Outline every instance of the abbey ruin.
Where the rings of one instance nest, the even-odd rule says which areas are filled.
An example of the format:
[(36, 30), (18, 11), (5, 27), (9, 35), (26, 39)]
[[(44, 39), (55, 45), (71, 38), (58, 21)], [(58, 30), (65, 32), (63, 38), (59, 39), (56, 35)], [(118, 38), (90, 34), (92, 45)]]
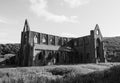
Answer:
[(46, 65), (69, 64), (89, 63), (105, 62), (104, 49), (103, 47), (104, 45), (102, 41), (103, 38), (100, 30), (98, 24), (96, 25), (94, 30), (90, 30), (90, 34), (82, 37), (74, 38), (70, 38), (57, 36), (43, 33), (35, 32), (36, 31), (31, 31), (27, 21), (26, 19), (25, 23), (24, 28), (21, 34), (21, 46), (19, 60), (19, 65), (24, 66), (39, 66)]

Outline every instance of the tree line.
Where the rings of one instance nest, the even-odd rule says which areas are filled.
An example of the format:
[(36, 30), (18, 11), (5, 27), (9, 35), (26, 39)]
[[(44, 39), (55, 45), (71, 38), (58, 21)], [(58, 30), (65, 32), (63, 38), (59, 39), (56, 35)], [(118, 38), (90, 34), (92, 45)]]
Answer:
[(20, 44), (16, 43), (17, 44), (0, 44), (0, 55), (11, 54), (17, 54), (20, 48)]

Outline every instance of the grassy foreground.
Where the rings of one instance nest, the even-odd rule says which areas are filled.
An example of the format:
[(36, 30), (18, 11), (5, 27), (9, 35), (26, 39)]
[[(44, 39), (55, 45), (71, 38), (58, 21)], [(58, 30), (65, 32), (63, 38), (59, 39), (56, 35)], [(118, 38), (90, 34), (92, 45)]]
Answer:
[(35, 67), (25, 67), (9, 68), (1, 68), (0, 71), (0, 83), (120, 83), (120, 63), (102, 63), (100, 64), (89, 64), (73, 65), (69, 65), (51, 66)]

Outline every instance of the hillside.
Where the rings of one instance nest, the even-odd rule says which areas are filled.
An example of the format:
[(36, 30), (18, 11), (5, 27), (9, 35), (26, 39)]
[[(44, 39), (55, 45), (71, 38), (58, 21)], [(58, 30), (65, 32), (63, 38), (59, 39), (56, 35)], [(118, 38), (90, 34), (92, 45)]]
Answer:
[(5, 65), (9, 66), (7, 65), (11, 66), (9, 65), (15, 65), (15, 60), (16, 54), (17, 56), (20, 48), (20, 44), (16, 43), (14, 44), (0, 44), (0, 67), (3, 66), (7, 66)]
[(27, 67), (19, 68), (21, 67), (13, 68), (1, 68), (0, 71), (0, 83), (120, 83), (120, 78), (119, 80), (120, 74), (120, 63), (108, 63), (104, 64), (103, 63), (99, 64), (90, 64), (74, 65), (65, 65), (55, 66), (57, 65), (51, 66), (34, 67)]
[(111, 62), (120, 62), (120, 37), (105, 37), (103, 40), (104, 43), (104, 47), (106, 51), (106, 56), (108, 61)]
[(104, 44), (105, 42), (105, 48), (106, 46), (107, 50), (112, 51), (120, 51), (120, 37), (107, 37), (103, 38), (103, 40)]

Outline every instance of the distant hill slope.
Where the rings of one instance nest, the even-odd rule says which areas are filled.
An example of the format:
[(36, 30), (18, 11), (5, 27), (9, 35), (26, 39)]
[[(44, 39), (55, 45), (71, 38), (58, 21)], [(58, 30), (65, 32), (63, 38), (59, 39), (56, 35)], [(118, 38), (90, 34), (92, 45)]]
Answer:
[(106, 49), (107, 47), (107, 50), (112, 51), (120, 51), (120, 37), (105, 37), (104, 36), (103, 41), (105, 44)]

